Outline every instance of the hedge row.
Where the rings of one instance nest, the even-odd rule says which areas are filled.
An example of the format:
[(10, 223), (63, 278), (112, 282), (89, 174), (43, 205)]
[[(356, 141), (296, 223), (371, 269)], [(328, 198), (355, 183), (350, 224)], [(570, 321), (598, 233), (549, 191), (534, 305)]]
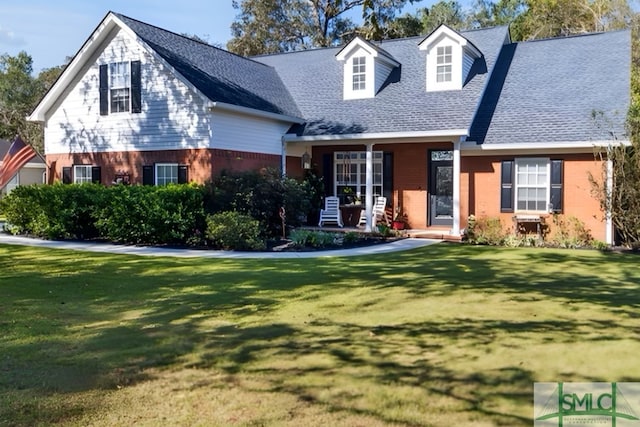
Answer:
[[(251, 237), (245, 243), (234, 243), (235, 248), (259, 248), (258, 240), (283, 234), (281, 212), (284, 207), (286, 227), (296, 227), (303, 224), (312, 207), (312, 201), (317, 195), (309, 182), (283, 178), (274, 171), (269, 171), (223, 174), (207, 185), (130, 186), (120, 185), (106, 187), (96, 184), (68, 185), (64, 184), (19, 186), (0, 201), (0, 211), (16, 234), (26, 234), (49, 239), (99, 239), (128, 244), (175, 244), (198, 245), (207, 243), (216, 247), (231, 248), (227, 240), (219, 237), (225, 233), (241, 236), (246, 235), (246, 228), (242, 221), (251, 220)], [(235, 212), (236, 216), (222, 215), (210, 219), (212, 214)]]
[(12, 233), (27, 234), (50, 239), (103, 239), (120, 243), (147, 244), (170, 243), (187, 243), (196, 230), (203, 230), (205, 222), (204, 201), (205, 191), (203, 186), (173, 185), (159, 187), (145, 186), (126, 186), (122, 185), (107, 187), (96, 184), (70, 185), (45, 185), (20, 186), (0, 201), (0, 209), (13, 228)]

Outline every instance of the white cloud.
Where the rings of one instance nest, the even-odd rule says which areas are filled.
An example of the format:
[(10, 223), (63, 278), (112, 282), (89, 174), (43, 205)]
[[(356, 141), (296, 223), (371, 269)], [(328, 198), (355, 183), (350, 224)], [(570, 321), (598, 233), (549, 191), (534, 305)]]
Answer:
[(14, 32), (0, 25), (0, 50), (2, 46), (21, 47), (26, 45), (26, 41), (22, 38), (17, 36)]

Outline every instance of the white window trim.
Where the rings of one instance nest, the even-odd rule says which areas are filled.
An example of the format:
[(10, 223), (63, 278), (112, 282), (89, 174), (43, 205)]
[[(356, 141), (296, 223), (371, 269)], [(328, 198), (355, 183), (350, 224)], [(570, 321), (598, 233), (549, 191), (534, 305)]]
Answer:
[[(453, 80), (453, 48), (450, 44), (436, 47), (436, 81), (438, 84), (450, 82)], [(437, 81), (441, 74), (442, 75), (449, 78), (441, 81)], [(441, 73), (440, 70), (445, 67), (449, 67), (449, 71)], [(449, 61), (445, 61), (447, 57), (449, 57)], [(442, 57), (443, 61), (439, 62)]]
[[(367, 61), (366, 56), (355, 56), (351, 58), (352, 68), (352, 91), (356, 92), (365, 91), (368, 85), (367, 78)], [(363, 78), (357, 84), (355, 80), (356, 76), (360, 76)], [(360, 67), (364, 67), (364, 72), (360, 71)], [(356, 88), (356, 84), (363, 86)], [(358, 72), (355, 71), (356, 67), (358, 67)]]
[[(338, 196), (338, 187), (342, 187), (346, 186), (360, 188), (366, 187), (366, 179), (362, 182), (359, 181), (363, 174), (366, 174), (365, 170), (366, 166), (366, 151), (353, 151), (341, 152), (334, 152), (333, 163), (333, 194)], [(338, 168), (335, 166), (344, 162), (344, 159), (338, 159), (338, 155), (350, 155), (352, 154), (356, 154), (356, 159), (349, 159), (348, 163), (361, 165), (359, 167), (359, 171), (356, 175), (356, 182), (346, 182), (338, 180)], [(374, 196), (380, 196), (384, 194), (384, 156), (382, 151), (373, 151), (373, 165), (380, 164), (380, 184), (374, 184), (374, 187), (380, 187), (380, 194), (374, 193)], [(364, 203), (365, 191), (356, 191), (355, 197), (359, 198)]]
[[(73, 184), (91, 183), (92, 181), (92, 165), (73, 165)], [(78, 181), (79, 174), (78, 170), (79, 171), (81, 169), (88, 170), (88, 181), (84, 176), (82, 181)]]
[[(109, 91), (108, 95), (109, 99), (109, 110), (110, 114), (129, 113), (131, 112), (131, 61), (119, 61), (117, 62), (108, 63), (108, 87)], [(114, 90), (124, 90), (125, 88), (128, 92), (128, 99), (126, 107), (124, 111), (113, 111), (112, 92)], [(124, 76), (119, 84), (114, 84), (113, 67), (119, 64), (124, 64), (126, 70)]]
[[(550, 158), (540, 157), (521, 157), (515, 159), (514, 182), (514, 212), (519, 213), (549, 213), (549, 207), (551, 191), (551, 169)], [(546, 192), (545, 206), (543, 210), (519, 209), (518, 206), (518, 195), (521, 186), (518, 183), (518, 171), (521, 164), (530, 163), (535, 161), (536, 163), (545, 162), (547, 171)], [(528, 185), (525, 187), (531, 188), (532, 186)], [(538, 186), (538, 188), (542, 188), (542, 186)]]
[(168, 183), (159, 184), (158, 181), (159, 176), (158, 171), (159, 167), (175, 167), (176, 171), (176, 176), (175, 174), (176, 179), (175, 182), (171, 182), (177, 184), (179, 180), (179, 164), (177, 163), (156, 163), (154, 166), (154, 185), (158, 186), (159, 185), (165, 185)]

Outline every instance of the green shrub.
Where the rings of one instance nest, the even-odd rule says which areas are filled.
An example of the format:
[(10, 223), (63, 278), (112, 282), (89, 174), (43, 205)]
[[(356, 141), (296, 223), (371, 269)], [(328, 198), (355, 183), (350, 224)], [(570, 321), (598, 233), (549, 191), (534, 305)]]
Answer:
[[(470, 244), (487, 245), (503, 245), (508, 234), (503, 227), (500, 218), (496, 217), (476, 217), (472, 215), (468, 220), (468, 225), (465, 234), (465, 238)], [(512, 241), (508, 242), (512, 245)]]
[(565, 217), (564, 215), (553, 214), (553, 219), (554, 229), (549, 243), (553, 246), (564, 248), (577, 248), (592, 247), (593, 242), (594, 240), (589, 229), (587, 229), (584, 223), (574, 216)]
[(278, 171), (269, 169), (258, 172), (251, 172), (230, 173), (224, 172), (208, 185), (208, 192), (206, 202), (206, 213), (213, 213), (233, 210), (249, 215), (262, 223), (266, 234), (271, 237), (282, 235), (282, 220), (279, 213), (281, 207), (285, 207), (286, 221), (286, 227), (294, 228), (304, 224), (311, 209), (316, 191), (309, 181), (300, 181), (290, 178), (282, 177)]
[(346, 244), (354, 243), (360, 240), (361, 236), (358, 233), (351, 231), (344, 233), (343, 240), (343, 242)]
[(206, 222), (207, 225), (205, 235), (208, 242), (212, 247), (227, 250), (263, 250), (265, 247), (265, 242), (261, 234), (261, 223), (250, 216), (236, 211), (227, 211), (214, 214), (207, 217)]
[(195, 185), (181, 185), (172, 184), (165, 186), (132, 186), (118, 185), (105, 188), (105, 203), (102, 209), (96, 214), (96, 225), (100, 232), (102, 237), (115, 242), (141, 244), (185, 244), (193, 241), (193, 236), (203, 234), (205, 216), (203, 207), (204, 187)]
[(193, 235), (203, 234), (205, 216), (203, 207), (204, 187), (189, 185), (173, 185), (158, 187), (121, 185), (106, 187), (96, 184), (66, 185), (65, 184), (19, 186), (0, 202), (7, 221), (11, 226), (11, 231), (17, 234), (27, 234), (50, 239), (106, 239), (114, 242), (144, 244), (169, 243), (188, 243), (194, 241)]
[(17, 234), (27, 234), (50, 239), (90, 239), (98, 236), (98, 231), (95, 226), (93, 218), (95, 212), (100, 206), (102, 186), (89, 184), (67, 186), (60, 184), (55, 185), (39, 185), (19, 186), (3, 199), (1, 204), (8, 221), (12, 227), (11, 231)]
[(322, 231), (318, 231), (299, 229), (297, 229), (291, 232), (290, 239), (297, 247), (305, 247), (322, 248), (337, 245), (341, 243), (341, 237), (339, 233), (331, 233)]

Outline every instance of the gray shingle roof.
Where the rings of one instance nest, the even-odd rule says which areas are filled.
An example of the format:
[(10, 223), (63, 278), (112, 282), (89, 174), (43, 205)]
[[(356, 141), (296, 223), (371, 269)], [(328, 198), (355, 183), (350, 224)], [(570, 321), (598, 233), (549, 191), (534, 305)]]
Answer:
[(120, 14), (113, 13), (144, 41), (206, 96), (211, 100), (278, 114), (300, 117), (300, 112), (284, 84), (274, 69), (263, 64), (231, 53), (151, 25), (136, 20)]
[(304, 135), (344, 134), (390, 132), (433, 131), (459, 129), (469, 129), (488, 76), (487, 70), (491, 70), (508, 33), (507, 26), (488, 29), (469, 31), (461, 33), (483, 53), (484, 57), (477, 60), (473, 67), (479, 71), (460, 91), (426, 92), (426, 52), (418, 50), (418, 45), (423, 37), (384, 41), (382, 45), (383, 49), (402, 65), (396, 71), (373, 99), (343, 100), (343, 64), (334, 57), (340, 48), (330, 48), (257, 57), (253, 59), (274, 67), (285, 83), (307, 123), (298, 133)]
[[(500, 143), (526, 143), (612, 140), (609, 131), (614, 131), (618, 138), (623, 137), (630, 92), (630, 78), (631, 40), (629, 30), (519, 43), (508, 46), (502, 54), (484, 98), (469, 139), (487, 144)], [(599, 120), (600, 129), (592, 117), (594, 111), (604, 112), (604, 120)]]

